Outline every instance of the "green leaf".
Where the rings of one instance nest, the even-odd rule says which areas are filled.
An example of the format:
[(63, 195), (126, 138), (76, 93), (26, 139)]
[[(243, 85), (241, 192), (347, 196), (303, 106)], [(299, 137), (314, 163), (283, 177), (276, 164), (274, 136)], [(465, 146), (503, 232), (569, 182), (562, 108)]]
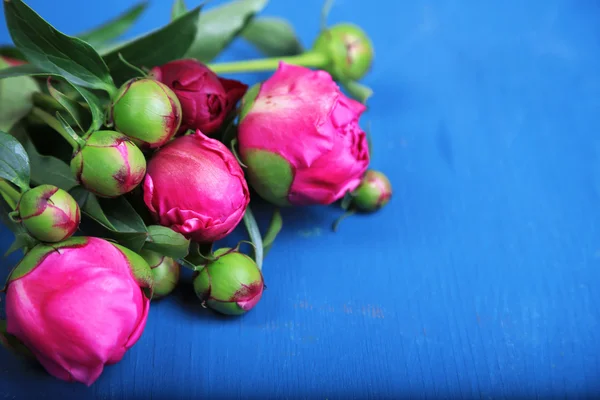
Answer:
[(271, 17), (256, 18), (250, 21), (242, 33), (243, 38), (247, 40), (268, 57), (288, 56), (301, 54), (304, 50), (291, 24), (283, 18)]
[(71, 189), (70, 193), (75, 199), (81, 208), (83, 212), (104, 227), (115, 232), (146, 233), (147, 229), (143, 221), (136, 211), (124, 197), (120, 197), (113, 199), (100, 199), (82, 187), (78, 186)]
[(365, 130), (366, 137), (368, 145), (369, 155), (371, 161), (373, 156), (373, 152), (372, 137), (371, 126), (370, 122), (367, 123), (367, 127)]
[(226, 4), (212, 9), (202, 14), (199, 19), (197, 34), (192, 46), (187, 53), (188, 57), (194, 58), (204, 62), (208, 62), (215, 58), (246, 26), (254, 16), (264, 8), (269, 0), (236, 0)]
[(72, 83), (91, 88), (105, 90), (110, 93), (114, 91), (114, 85), (107, 66), (92, 46), (80, 39), (63, 34), (48, 23), (21, 0), (4, 0), (5, 15), (8, 28), (15, 45), (26, 57), (29, 62), (48, 72), (60, 75)]
[(38, 76), (59, 75), (57, 74), (50, 73), (39, 67), (32, 64), (21, 64), (23, 65), (13, 66), (0, 70), (0, 79), (27, 76)]
[(189, 249), (190, 241), (181, 234), (167, 227), (157, 225), (148, 226), (148, 236), (143, 248), (149, 250), (156, 252), (162, 255), (176, 259), (183, 258), (188, 255)]
[[(32, 97), (33, 93), (38, 92), (39, 88), (35, 80), (27, 76), (20, 76), (2, 80), (0, 82), (0, 130), (8, 132), (14, 125), (30, 112), (33, 106)], [(0, 71), (6, 68), (10, 65), (0, 58)]]
[(140, 67), (145, 67), (149, 68), (182, 58), (191, 46), (196, 36), (201, 6), (188, 12), (169, 24), (144, 36), (128, 42), (121, 46), (111, 50), (104, 58), (113, 76), (120, 83), (135, 76), (134, 72), (120, 60), (119, 54), (129, 62)]
[(24, 58), (23, 54), (15, 47), (13, 46), (3, 45), (5, 46), (0, 46), (0, 55), (8, 57), (19, 60), (23, 60)]
[(47, 79), (47, 87), (50, 95), (66, 110), (76, 123), (80, 130), (85, 131), (82, 127), (82, 113), (83, 111), (81, 105), (76, 101), (70, 98), (52, 86), (51, 79)]
[(16, 185), (23, 191), (27, 190), (29, 188), (30, 176), (30, 168), (28, 156), (25, 150), (19, 141), (10, 134), (0, 131), (0, 177)]
[[(87, 132), (98, 130), (104, 124), (104, 108), (99, 98), (93, 93), (83, 87), (69, 83), (70, 87), (77, 91), (88, 105), (92, 116), (92, 123)], [(0, 70), (0, 80), (13, 77), (32, 76), (44, 76), (60, 78), (62, 77), (55, 73), (47, 72), (31, 64), (26, 64)]]
[(373, 95), (372, 89), (355, 81), (347, 81), (341, 83), (343, 87), (349, 95), (349, 96), (362, 103), (366, 104), (367, 100)]
[(13, 220), (9, 218), (8, 214), (14, 210), (10, 206), (1, 195), (0, 197), (0, 222), (10, 230), (15, 236), (21, 234), (26, 233), (24, 227), (19, 223), (14, 222)]
[(16, 234), (15, 239), (9, 248), (4, 254), (4, 258), (16, 251), (23, 249), (26, 251), (34, 247), (38, 242), (38, 241), (25, 232)]
[(80, 39), (84, 40), (94, 47), (99, 48), (106, 43), (118, 38), (126, 32), (138, 19), (148, 6), (148, 1), (143, 1), (131, 7), (117, 17), (91, 30), (78, 35)]
[(182, 15), (187, 11), (187, 8), (184, 0), (175, 0), (175, 1), (172, 7), (171, 14), (171, 20), (174, 20), (178, 18)]
[(58, 187), (64, 190), (68, 191), (78, 185), (70, 168), (66, 163), (59, 159), (51, 156), (41, 155), (37, 150), (34, 144), (29, 139), (24, 143), (24, 147), (29, 157), (31, 170), (31, 181), (37, 185), (46, 184), (50, 184)]
[(277, 236), (282, 228), (283, 221), (279, 209), (275, 209), (270, 223), (266, 233), (263, 239), (263, 244), (264, 254), (264, 258), (270, 250)]
[(247, 231), (249, 235), (250, 239), (254, 246), (254, 258), (257, 265), (259, 269), (262, 269), (263, 257), (263, 246), (262, 237), (256, 221), (250, 207), (247, 207), (246, 211), (243, 218), (244, 223)]

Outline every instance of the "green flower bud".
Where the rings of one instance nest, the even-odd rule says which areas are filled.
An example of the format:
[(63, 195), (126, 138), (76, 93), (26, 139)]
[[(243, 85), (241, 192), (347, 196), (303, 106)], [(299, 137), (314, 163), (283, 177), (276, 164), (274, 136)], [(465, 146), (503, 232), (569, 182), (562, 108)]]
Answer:
[(78, 204), (69, 193), (55, 186), (49, 185), (42, 185), (28, 190), (22, 194), (15, 210), (11, 217), (21, 222), (23, 226), (30, 235), (43, 242), (58, 242), (66, 239), (73, 235), (79, 226), (80, 220), (80, 210)]
[(313, 50), (317, 52), (329, 55), (331, 58), (331, 62), (327, 69), (336, 80), (358, 80), (364, 76), (369, 70), (373, 61), (374, 53), (373, 47), (371, 42), (364, 31), (354, 25), (346, 23), (335, 25), (322, 32), (314, 43)]
[(82, 186), (101, 197), (116, 197), (129, 192), (139, 185), (144, 177), (146, 170), (146, 161), (142, 152), (128, 137), (114, 131), (95, 131), (87, 140), (85, 145), (75, 153), (70, 163), (71, 169)]
[(352, 194), (353, 198), (352, 203), (358, 210), (369, 212), (378, 210), (387, 204), (391, 198), (392, 194), (392, 190), (391, 185), (387, 177), (381, 172), (373, 170), (368, 170), (365, 174), (360, 184)]
[(180, 268), (178, 263), (173, 259), (152, 251), (146, 250), (142, 250), (140, 254), (150, 266), (152, 272), (154, 283), (154, 290), (153, 299), (158, 299), (166, 296), (172, 292), (178, 284), (180, 273)]
[(220, 249), (214, 253), (216, 259), (208, 263), (195, 277), (193, 282), (196, 295), (210, 308), (225, 315), (241, 315), (253, 308), (261, 298), (264, 287), (263, 277), (255, 262), (245, 254), (229, 249)]
[(115, 129), (129, 137), (139, 146), (143, 148), (157, 148), (168, 142), (179, 130), (182, 117), (182, 111), (180, 103), (174, 92), (166, 85), (158, 81), (147, 78), (135, 78), (125, 83), (117, 93), (111, 106), (109, 113)]

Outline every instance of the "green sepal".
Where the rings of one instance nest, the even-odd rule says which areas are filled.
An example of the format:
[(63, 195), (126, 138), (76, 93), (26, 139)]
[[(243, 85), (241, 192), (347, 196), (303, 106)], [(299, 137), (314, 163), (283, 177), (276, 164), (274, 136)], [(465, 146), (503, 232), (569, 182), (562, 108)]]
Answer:
[(19, 233), (15, 235), (15, 239), (7, 251), (3, 254), (5, 258), (16, 251), (23, 249), (25, 253), (30, 249), (36, 246), (39, 242), (33, 237), (26, 233)]
[(254, 104), (254, 102), (260, 91), (261, 83), (257, 83), (247, 90), (246, 94), (242, 98), (240, 111), (239, 116), (239, 124), (244, 119), (251, 109)]
[(247, 311), (243, 309), (235, 302), (229, 302), (231, 301), (224, 302), (213, 300), (207, 300), (205, 305), (213, 310), (225, 315), (230, 315), (234, 316), (241, 315), (245, 314)]
[(33, 353), (18, 339), (12, 335), (7, 332), (7, 322), (4, 320), (0, 320), (0, 345), (4, 346), (7, 349), (17, 354), (32, 358), (34, 357)]
[(137, 283), (142, 289), (145, 295), (148, 299), (152, 299), (154, 288), (154, 282), (152, 272), (150, 267), (143, 257), (129, 249), (116, 243), (110, 242), (122, 252), (127, 259), (128, 259), (132, 275)]
[(29, 251), (13, 269), (8, 278), (7, 282), (11, 282), (20, 278), (21, 278), (29, 273), (41, 263), (46, 257), (50, 253), (66, 247), (77, 247), (85, 245), (88, 240), (86, 237), (72, 237), (64, 241), (50, 245), (46, 244), (39, 244)]
[(247, 174), (248, 180), (251, 185), (258, 193), (262, 197), (266, 200), (278, 206), (290, 206), (287, 197), (293, 181), (293, 173), (292, 168), (289, 162), (279, 155), (265, 150), (257, 149), (250, 149), (242, 152), (242, 160), (247, 167)]

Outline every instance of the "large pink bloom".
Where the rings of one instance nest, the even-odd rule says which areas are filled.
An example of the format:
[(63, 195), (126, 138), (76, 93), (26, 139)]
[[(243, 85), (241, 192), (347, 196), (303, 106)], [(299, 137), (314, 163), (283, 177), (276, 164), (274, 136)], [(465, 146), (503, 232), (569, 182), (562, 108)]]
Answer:
[(178, 138), (159, 150), (149, 162), (143, 186), (145, 203), (158, 222), (198, 242), (212, 242), (221, 239), (231, 232), (242, 219), (249, 201), (249, 193), (242, 169), (233, 155), (223, 144), (196, 131), (196, 133)]
[[(128, 260), (122, 251), (107, 241), (96, 238), (77, 239), (74, 244), (49, 251), (36, 261), (34, 268), (23, 276), (9, 282), (6, 297), (7, 332), (15, 336), (32, 352), (51, 375), (67, 381), (76, 381), (91, 385), (102, 373), (104, 365), (120, 362), (126, 351), (140, 338), (146, 323), (149, 307), (149, 300), (144, 294), (132, 274)], [(27, 255), (22, 262), (31, 262)]]
[[(275, 74), (262, 84), (253, 104), (246, 104), (246, 97), (242, 108), (247, 112), (239, 125), (239, 147), (243, 162), (249, 167), (248, 172), (250, 180), (256, 190), (265, 198), (276, 203), (297, 205), (320, 204), (329, 204), (339, 199), (357, 187), (369, 163), (369, 154), (366, 136), (359, 126), (358, 121), (365, 108), (362, 104), (345, 96), (327, 72), (281, 63)], [(288, 191), (280, 190), (286, 174), (274, 174), (264, 171), (267, 160), (273, 161), (273, 154), (289, 163)]]
[(199, 130), (208, 135), (212, 134), (219, 130), (228, 114), (232, 111), (247, 89), (247, 85), (235, 80), (230, 80), (219, 77), (205, 65), (193, 59), (184, 59), (170, 62), (164, 65), (152, 69), (151, 75), (171, 88), (177, 96), (181, 104), (183, 116), (180, 132), (184, 132), (190, 129)]

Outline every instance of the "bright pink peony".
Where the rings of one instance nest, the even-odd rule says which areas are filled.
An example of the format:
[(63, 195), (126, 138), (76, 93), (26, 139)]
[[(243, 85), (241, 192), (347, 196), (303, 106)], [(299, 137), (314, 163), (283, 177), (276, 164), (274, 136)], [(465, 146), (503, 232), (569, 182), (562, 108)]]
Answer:
[(203, 135), (199, 130), (196, 133), (178, 138), (159, 150), (149, 162), (143, 187), (145, 203), (158, 222), (198, 242), (213, 242), (226, 236), (237, 226), (244, 214), (249, 201), (249, 193), (243, 172), (232, 153), (220, 142)]
[(286, 205), (330, 204), (358, 186), (369, 163), (369, 151), (366, 136), (359, 126), (358, 121), (365, 108), (362, 104), (345, 96), (327, 72), (281, 63), (276, 73), (259, 87), (252, 88), (244, 98), (239, 129), (239, 147), (242, 160), (248, 167), (249, 181), (261, 196), (275, 204)]
[(105, 240), (91, 238), (73, 238), (52, 246), (38, 245), (27, 254), (13, 272), (9, 281), (6, 296), (7, 332), (15, 336), (31, 351), (50, 374), (62, 380), (80, 382), (90, 385), (100, 376), (105, 365), (119, 362), (127, 350), (133, 346), (140, 337), (145, 326), (149, 308), (149, 301), (140, 286), (140, 280), (133, 275), (132, 268), (149, 268), (145, 262), (131, 266), (139, 260)]
[(152, 69), (151, 74), (154, 78), (169, 86), (176, 94), (181, 104), (183, 116), (180, 132), (184, 132), (190, 129), (199, 130), (208, 135), (212, 134), (219, 130), (226, 117), (234, 108), (236, 104), (246, 92), (248, 86), (238, 81), (220, 78), (205, 65), (193, 59), (185, 59), (171, 62), (159, 67)]

